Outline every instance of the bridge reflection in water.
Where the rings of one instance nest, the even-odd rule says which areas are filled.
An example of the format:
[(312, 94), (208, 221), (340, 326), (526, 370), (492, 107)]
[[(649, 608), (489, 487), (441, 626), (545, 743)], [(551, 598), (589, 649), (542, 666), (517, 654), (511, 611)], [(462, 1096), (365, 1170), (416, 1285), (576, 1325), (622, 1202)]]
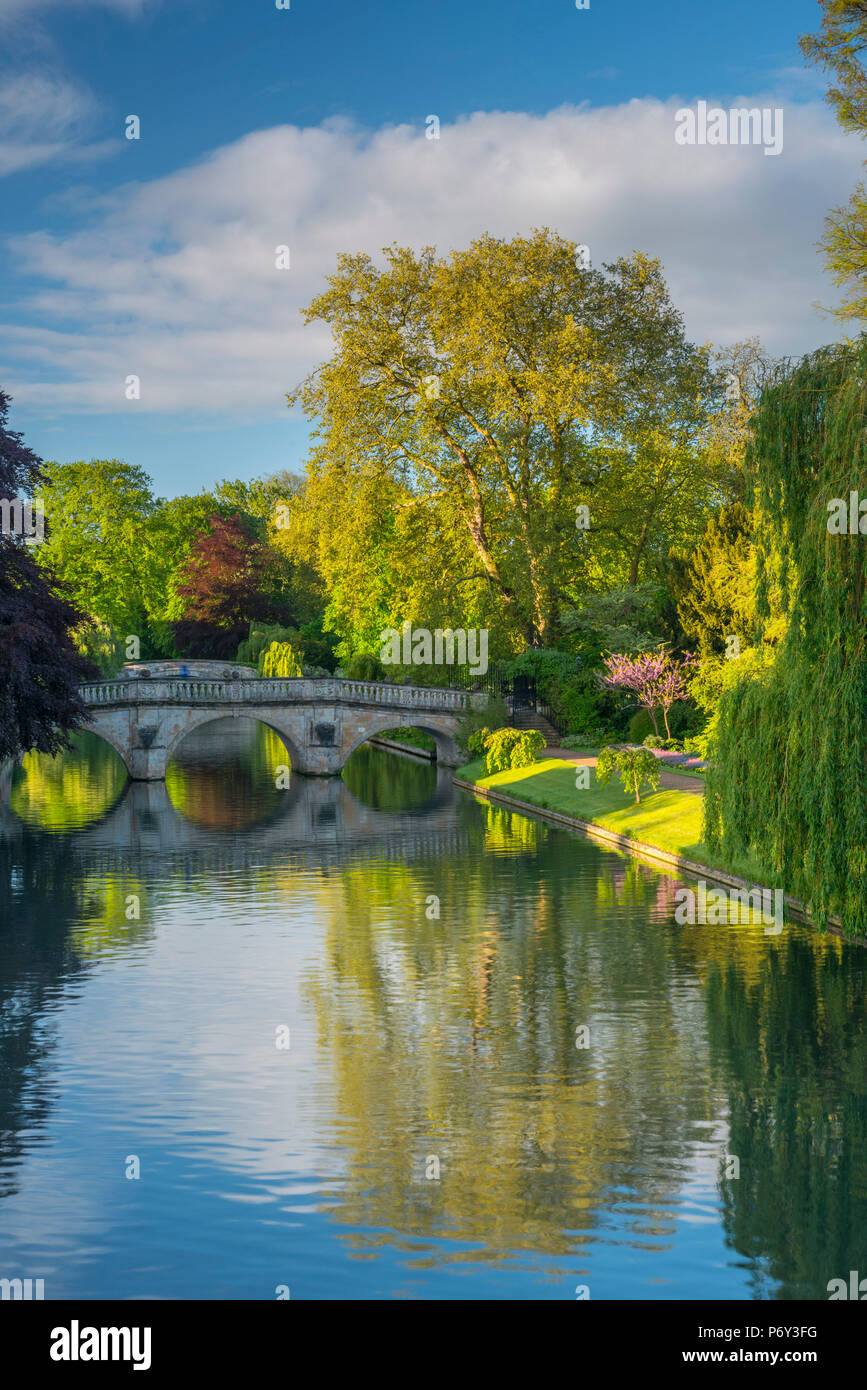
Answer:
[(338, 854), (380, 855), (384, 837), (404, 857), (455, 852), (467, 846), (467, 835), (455, 832), (453, 808), (456, 799), (449, 772), (427, 764), (406, 766), (396, 798), (394, 774), (383, 777), (383, 768), (397, 761), (361, 747), (341, 778), (290, 777), (288, 786), (278, 790), (276, 772), (286, 759), (283, 744), (271, 730), (251, 719), (231, 719), (209, 723), (180, 745), (164, 781), (130, 782), (116, 753), (94, 734), (77, 734), (75, 757), (27, 755), (12, 788), (10, 808), (0, 811), (0, 841), (21, 840), (29, 825), (55, 833), (72, 832), (68, 848), (80, 860), (107, 870), (125, 863), (159, 866), (182, 858), (192, 868), (256, 862), (291, 851), (314, 851), (312, 858), (320, 861), (330, 848)]

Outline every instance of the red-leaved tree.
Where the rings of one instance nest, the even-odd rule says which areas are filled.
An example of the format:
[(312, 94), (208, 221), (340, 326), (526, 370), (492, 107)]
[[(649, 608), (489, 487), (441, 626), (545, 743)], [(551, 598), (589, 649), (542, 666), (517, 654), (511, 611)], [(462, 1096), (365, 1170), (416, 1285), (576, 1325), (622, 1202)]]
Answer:
[(224, 659), (234, 656), (239, 644), (247, 635), (250, 622), (256, 620), (288, 623), (292, 619), (286, 608), (269, 592), (268, 571), (279, 559), (268, 545), (256, 537), (252, 527), (237, 515), (229, 517), (214, 515), (208, 520), (209, 529), (196, 537), (176, 589), (184, 605), (184, 616), (174, 624), (175, 640), (179, 650), (188, 656)]

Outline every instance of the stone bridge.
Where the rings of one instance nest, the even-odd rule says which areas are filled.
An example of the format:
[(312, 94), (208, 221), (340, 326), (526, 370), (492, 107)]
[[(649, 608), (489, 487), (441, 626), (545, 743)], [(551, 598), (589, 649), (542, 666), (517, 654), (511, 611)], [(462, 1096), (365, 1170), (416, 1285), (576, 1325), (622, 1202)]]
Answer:
[(115, 748), (133, 781), (163, 780), (174, 751), (186, 735), (203, 724), (229, 716), (253, 718), (273, 729), (285, 744), (292, 772), (316, 776), (337, 776), (354, 750), (373, 736), (392, 728), (413, 727), (430, 734), (436, 742), (438, 762), (449, 767), (460, 764), (454, 736), (468, 699), (474, 705), (483, 704), (487, 696), (454, 690), (332, 678), (221, 680), (195, 678), (138, 678), (97, 682), (80, 688), (93, 719), (85, 727)]

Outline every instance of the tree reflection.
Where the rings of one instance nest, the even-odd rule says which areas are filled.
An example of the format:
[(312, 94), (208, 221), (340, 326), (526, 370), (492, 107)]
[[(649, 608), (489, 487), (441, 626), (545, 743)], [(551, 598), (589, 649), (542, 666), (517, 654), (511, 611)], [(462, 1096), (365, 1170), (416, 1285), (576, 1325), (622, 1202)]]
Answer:
[[(395, 1231), (418, 1237), (446, 1235), (479, 1248), (448, 1257), (498, 1260), (508, 1248), (563, 1255), (587, 1242), (614, 1190), (640, 1191), (645, 1208), (631, 1223), (636, 1242), (664, 1242), (674, 1229), (669, 1207), (689, 1162), (689, 1132), (694, 1114), (685, 1098), (706, 1060), (702, 1035), (684, 1027), (676, 999), (681, 966), (672, 935), (648, 920), (657, 907), (656, 875), (634, 861), (621, 862), (538, 824), (532, 875), (520, 854), (472, 856), (469, 860), (347, 865), (340, 874), (340, 892), (321, 899), (329, 920), (326, 955), (308, 983), (317, 1014), (320, 1044), (331, 1064), (349, 1171), (336, 1219), (370, 1233), (350, 1237), (362, 1246), (393, 1242)], [(425, 1157), (437, 1156), (442, 1170), (439, 1182), (425, 1177)], [(600, 940), (616, 902), (619, 921), (602, 951)], [(656, 999), (654, 1008), (628, 1008), (638, 980), (642, 1000)], [(488, 823), (502, 840), (512, 834), (499, 812)], [(426, 904), (433, 893), (441, 900), (440, 920), (428, 918)], [(576, 1028), (589, 1026), (591, 1047), (576, 1048)]]
[(181, 742), (167, 769), (166, 786), (170, 800), (179, 813), (202, 827), (228, 831), (245, 829), (267, 819), (279, 810), (286, 793), (276, 785), (278, 768), (289, 768), (290, 761), (287, 749), (277, 734), (267, 726), (252, 719), (237, 717), (216, 720), (195, 730)]
[(384, 754), (366, 743), (356, 750), (348, 760), (342, 772), (343, 781), (354, 796), (365, 805), (386, 812), (404, 812), (422, 807), (436, 793), (438, 778), (436, 764), (410, 761), (397, 755)]
[(127, 781), (127, 772), (119, 755), (105, 741), (86, 731), (79, 731), (74, 735), (71, 751), (55, 756), (33, 752), (26, 754), (14, 782), (11, 795), (11, 809), (25, 822), (50, 832), (66, 832), (94, 822), (107, 813), (120, 796)]
[(777, 1298), (828, 1299), (827, 1283), (856, 1269), (867, 1275), (867, 964), (861, 952), (829, 936), (808, 941), (791, 934), (780, 947), (765, 954), (757, 974), (748, 979), (732, 960), (713, 962), (707, 980), (708, 1027), (714, 1073), (724, 1082), (728, 1096), (731, 1152), (740, 1158), (740, 1178), (721, 1182), (726, 1233), (736, 1250), (761, 1266), (778, 1286)]

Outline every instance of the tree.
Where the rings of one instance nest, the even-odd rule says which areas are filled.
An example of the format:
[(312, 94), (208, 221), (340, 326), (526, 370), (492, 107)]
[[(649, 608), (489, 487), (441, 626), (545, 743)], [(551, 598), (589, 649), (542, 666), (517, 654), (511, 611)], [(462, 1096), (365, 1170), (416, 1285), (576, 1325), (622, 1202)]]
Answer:
[(596, 778), (600, 785), (606, 785), (615, 771), (620, 777), (624, 790), (634, 792), (636, 804), (641, 800), (640, 790), (642, 783), (646, 783), (652, 792), (658, 788), (661, 770), (659, 762), (648, 748), (620, 748), (609, 746), (602, 749), (598, 756), (596, 766)]
[[(660, 265), (639, 253), (598, 270), (584, 268), (577, 246), (546, 229), (508, 242), (487, 236), (441, 260), (433, 250), (386, 249), (383, 271), (366, 254), (343, 255), (327, 289), (308, 307), (305, 318), (328, 324), (336, 343), (334, 356), (288, 398), (319, 421), (308, 475), (317, 500), (332, 504), (312, 514), (329, 534), (317, 544), (319, 558), (337, 571), (336, 551), (364, 556), (375, 577), (362, 582), (381, 627), (428, 615), (396, 607), (422, 597), (431, 607), (467, 602), (494, 612), (492, 626), (508, 629), (520, 645), (557, 644), (562, 606), (578, 580), (586, 590), (617, 554), (624, 582), (635, 582), (643, 567), (666, 559), (668, 530), (712, 503), (701, 471), (699, 442), (714, 384), (707, 351), (685, 341), (681, 318), (670, 304)], [(591, 506), (590, 545), (578, 523), (580, 507)]]
[(56, 573), (75, 600), (91, 618), (106, 624), (122, 636), (143, 634), (148, 613), (158, 607), (166, 588), (168, 564), (154, 546), (149, 524), (158, 508), (145, 470), (115, 459), (49, 464), (44, 489), (45, 507), (51, 522), (45, 544), (39, 548), (38, 560)]
[(209, 529), (196, 538), (177, 585), (174, 628), (179, 649), (191, 656), (233, 657), (247, 633), (250, 622), (257, 619), (291, 623), (292, 618), (286, 607), (267, 593), (267, 572), (275, 557), (267, 545), (252, 534), (250, 526), (237, 516), (226, 518), (216, 514), (210, 518)]
[(600, 651), (603, 647), (620, 652), (635, 653), (658, 646), (661, 638), (661, 609), (664, 593), (659, 583), (649, 582), (643, 585), (613, 588), (607, 592), (579, 596), (575, 608), (564, 611), (563, 622), (565, 630), (576, 635), (587, 655), (594, 651), (598, 665)]
[[(22, 538), (0, 533), (0, 760), (30, 749), (54, 754), (68, 745), (68, 732), (88, 720), (87, 709), (78, 692), (79, 681), (98, 675), (96, 670), (76, 649), (72, 634), (84, 615), (62, 594), (55, 576), (37, 565)], [(10, 501), (21, 494), (32, 497), (45, 484), (40, 459), (24, 444), (22, 435), (6, 427), (10, 397), (0, 390), (0, 497)]]
[(302, 676), (302, 667), (297, 653), (290, 643), (276, 641), (271, 643), (263, 658), (261, 665), (261, 673), (263, 677), (296, 678)]
[(867, 669), (864, 630), (867, 561), (857, 515), (854, 530), (836, 533), (829, 514), (835, 500), (867, 495), (867, 335), (853, 344), (822, 349), (782, 372), (763, 400), (748, 461), (756, 481), (757, 514), (755, 603), (762, 637), (777, 620), (776, 604), (788, 618), (779, 646), (758, 651), (763, 661), (729, 663), (735, 681), (723, 694), (710, 758), (705, 805), (705, 842), (731, 856), (748, 856), (784, 878), (785, 890), (809, 904), (816, 920), (825, 925), (831, 912), (840, 916), (845, 933), (867, 935), (867, 727), (864, 716)]
[(686, 564), (677, 602), (678, 618), (687, 637), (698, 643), (700, 656), (721, 655), (730, 636), (738, 636), (738, 646), (746, 646), (750, 641), (755, 620), (753, 592), (755, 567), (752, 541), (752, 523), (750, 515), (741, 503), (735, 502), (710, 520), (703, 539)]
[(647, 652), (631, 657), (621, 654), (612, 654), (604, 659), (608, 675), (602, 679), (609, 687), (627, 689), (635, 693), (639, 704), (648, 710), (656, 733), (659, 733), (655, 710), (662, 707), (667, 736), (672, 738), (668, 722), (668, 711), (674, 703), (688, 696), (687, 674), (694, 660), (689, 653), (680, 663), (664, 650)]
[[(863, 136), (867, 130), (867, 76), (860, 56), (867, 44), (867, 4), (862, 0), (819, 0), (822, 12), (822, 30), (820, 34), (804, 35), (799, 42), (806, 60), (835, 75), (835, 84), (828, 91), (826, 98), (844, 129)], [(833, 312), (838, 320), (867, 318), (867, 191), (861, 182), (845, 206), (831, 210), (825, 221), (825, 233), (821, 244), (834, 285), (845, 290), (844, 300)]]
[(781, 364), (781, 360), (773, 358), (762, 346), (757, 336), (715, 351), (713, 361), (717, 379), (717, 400), (706, 424), (704, 435), (708, 476), (713, 479), (718, 492), (717, 505), (725, 505), (738, 501), (749, 506), (752, 500), (744, 467), (747, 448), (752, 434), (751, 422), (765, 386), (772, 381)]

